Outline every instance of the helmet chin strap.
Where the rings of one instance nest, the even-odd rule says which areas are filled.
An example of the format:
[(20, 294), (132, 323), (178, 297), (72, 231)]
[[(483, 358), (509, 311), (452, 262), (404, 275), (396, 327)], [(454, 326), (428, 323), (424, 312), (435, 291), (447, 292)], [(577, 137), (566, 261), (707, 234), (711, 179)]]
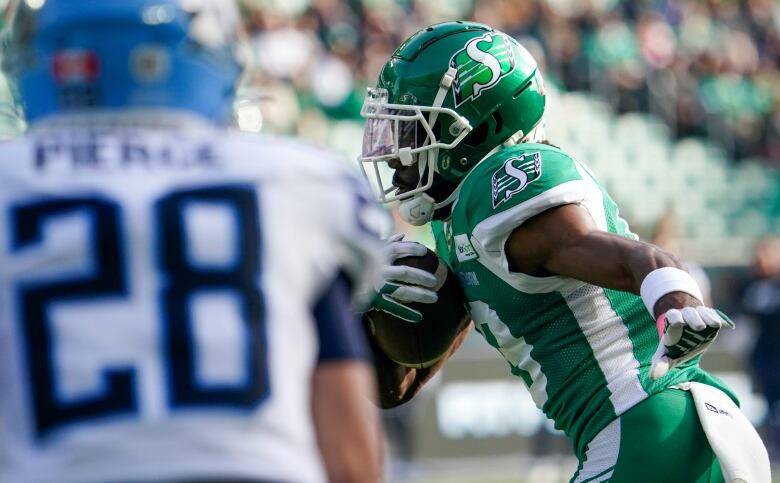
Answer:
[(443, 208), (453, 203), (457, 199), (460, 189), (460, 185), (443, 201), (437, 204), (432, 197), (426, 193), (421, 193), (399, 203), (399, 214), (403, 220), (415, 226), (421, 226), (432, 220), (436, 210)]
[[(456, 199), (458, 190), (456, 189), (445, 201), (437, 204), (433, 198), (426, 193), (420, 193), (408, 199), (401, 201), (399, 205), (399, 214), (403, 220), (415, 226), (420, 226), (432, 220), (434, 211), (451, 203)], [(432, 107), (437, 108), (442, 106), (449, 91), (457, 75), (457, 69), (453, 67), (449, 67), (442, 77), (440, 81), (439, 89), (434, 99)], [(428, 156), (427, 163), (430, 170), (434, 173), (438, 154), (438, 149), (428, 151)], [(432, 131), (438, 117), (438, 111), (432, 111), (427, 121), (429, 127)]]
[[(447, 71), (443, 75), (440, 81), (439, 89), (434, 99), (432, 106), (434, 108), (440, 108), (443, 104), (447, 94), (451, 87), (457, 75), (457, 69), (453, 67), (449, 67)], [(438, 111), (432, 111), (428, 120), (428, 124), (432, 130), (438, 117)]]
[(421, 226), (432, 220), (436, 204), (432, 197), (425, 193), (421, 193), (411, 198), (401, 201), (399, 205), (399, 214), (402, 219), (413, 226)]

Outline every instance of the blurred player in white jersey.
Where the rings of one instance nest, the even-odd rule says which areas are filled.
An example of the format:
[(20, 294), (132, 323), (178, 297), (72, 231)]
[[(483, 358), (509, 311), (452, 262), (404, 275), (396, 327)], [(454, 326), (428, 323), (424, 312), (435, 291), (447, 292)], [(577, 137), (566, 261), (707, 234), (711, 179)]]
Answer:
[(230, 119), (235, 85), (241, 70), (234, 56), (239, 14), (230, 0), (48, 0), (43, 4), (20, 3), (2, 62), (14, 80), (31, 128), (27, 136), (0, 147), (0, 482), (226, 481), (259, 482), (370, 482), (378, 479), (381, 435), (368, 400), (373, 384), (349, 304), (375, 268), (373, 257), (385, 219), (340, 159), (288, 139), (233, 134), (217, 127)]

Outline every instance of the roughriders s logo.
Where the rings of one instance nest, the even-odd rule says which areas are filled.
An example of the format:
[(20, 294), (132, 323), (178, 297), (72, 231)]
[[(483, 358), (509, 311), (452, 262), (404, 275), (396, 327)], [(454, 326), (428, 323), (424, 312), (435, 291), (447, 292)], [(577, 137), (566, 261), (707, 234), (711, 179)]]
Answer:
[(496, 33), (488, 33), (480, 37), (470, 40), (463, 49), (455, 53), (450, 61), (450, 66), (458, 70), (453, 86), (454, 103), (457, 108), (466, 100), (479, 97), (482, 92), (495, 86), (501, 78), (511, 72), (515, 67), (516, 63), (511, 42), (505, 35)]
[(518, 157), (513, 157), (507, 160), (502, 167), (493, 174), (492, 181), (492, 190), (493, 208), (510, 199), (516, 194), (522, 191), (531, 183), (539, 178), (542, 172), (541, 157), (540, 151), (533, 153), (525, 153)]

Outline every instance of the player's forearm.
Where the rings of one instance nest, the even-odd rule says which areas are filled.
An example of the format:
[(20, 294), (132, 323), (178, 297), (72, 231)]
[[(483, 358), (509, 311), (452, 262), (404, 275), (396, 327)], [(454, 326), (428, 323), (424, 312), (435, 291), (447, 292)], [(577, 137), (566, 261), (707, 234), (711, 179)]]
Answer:
[[(576, 249), (582, 251), (582, 263), (574, 263), (575, 256), (568, 263), (569, 276), (604, 287), (640, 294), (642, 284), (650, 273), (661, 268), (669, 267), (685, 271), (683, 264), (673, 255), (654, 245), (600, 232), (593, 232), (585, 237)], [(682, 291), (676, 291), (663, 295), (654, 305), (652, 313), (656, 318), (670, 309), (703, 305), (698, 298)], [(602, 256), (592, 256), (598, 253)], [(562, 270), (568, 270), (564, 266)]]
[(643, 280), (653, 270), (663, 267), (682, 267), (674, 256), (655, 246), (618, 235), (600, 230), (586, 209), (578, 205), (564, 205), (544, 212), (514, 230), (504, 246), (510, 270), (536, 276), (558, 275), (576, 279), (599, 286), (638, 294)]
[(702, 301), (693, 296), (683, 292), (674, 292), (665, 295), (659, 299), (655, 305), (653, 314), (656, 318), (665, 313), (671, 309), (681, 309), (685, 307), (694, 307), (703, 305)]
[[(619, 267), (617, 272), (613, 272), (608, 268), (601, 268), (585, 263), (580, 270), (593, 270), (593, 275), (585, 275), (585, 281), (607, 287), (640, 294), (642, 285), (650, 273), (662, 268), (669, 267), (687, 272), (681, 262), (671, 254), (654, 245), (626, 239), (616, 240), (615, 235), (609, 235), (611, 251), (603, 241), (596, 242), (601, 248), (594, 248), (593, 252), (604, 249), (604, 253), (611, 253), (613, 259), (611, 263), (614, 267)], [(674, 291), (661, 296), (650, 311), (655, 318), (671, 309), (681, 309), (685, 307), (693, 307), (702, 305), (702, 301), (697, 297), (682, 291)], [(594, 281), (587, 278), (599, 280)], [(611, 261), (607, 260), (605, 264)]]
[(634, 241), (629, 241), (628, 245), (624, 248), (626, 262), (625, 263), (630, 273), (630, 286), (629, 291), (639, 295), (642, 283), (648, 275), (655, 270), (666, 267), (670, 267), (685, 270), (681, 262), (673, 255), (652, 244)]
[(416, 371), (415, 369), (402, 366), (390, 360), (380, 351), (374, 347), (374, 369), (377, 382), (377, 393), (374, 401), (377, 406), (383, 409), (388, 409), (399, 406), (409, 400), (414, 395), (409, 393), (416, 377)]
[(570, 246), (561, 249), (546, 261), (544, 267), (553, 273), (577, 279), (602, 287), (639, 294), (641, 285), (646, 276), (654, 270), (664, 267), (682, 268), (680, 262), (672, 255), (656, 246), (600, 231), (593, 231), (584, 235)]
[(312, 388), (312, 414), (317, 436), (317, 440), (328, 477), (328, 481), (336, 483), (359, 483), (379, 481), (381, 472), (383, 436), (376, 412), (367, 400), (374, 391), (373, 376), (366, 364), (352, 361), (323, 363), (314, 374)]
[(389, 359), (376, 345), (372, 343), (372, 348), (374, 359), (374, 367), (377, 384), (377, 392), (375, 400), (375, 404), (382, 409), (390, 409), (404, 404), (413, 398), (433, 375), (445, 362), (444, 358), (431, 368), (423, 369), (417, 369), (403, 366)]
[(383, 409), (388, 409), (399, 406), (414, 398), (422, 388), (446, 363), (462, 344), (471, 330), (472, 323), (468, 322), (461, 330), (444, 356), (431, 366), (423, 369), (417, 369), (403, 366), (389, 359), (378, 347), (369, 336), (369, 340), (373, 355), (374, 367), (377, 383), (377, 397), (375, 401), (378, 406)]
[[(700, 288), (696, 282), (688, 273), (684, 265), (672, 255), (652, 245), (644, 244), (648, 253), (636, 257), (633, 268), (635, 284), (632, 292), (641, 294), (650, 313), (656, 318), (672, 309), (681, 309), (687, 307), (694, 307), (703, 305), (704, 298)], [(661, 279), (650, 280), (665, 272), (672, 275), (661, 275)], [(655, 286), (654, 290), (649, 290), (644, 284)]]

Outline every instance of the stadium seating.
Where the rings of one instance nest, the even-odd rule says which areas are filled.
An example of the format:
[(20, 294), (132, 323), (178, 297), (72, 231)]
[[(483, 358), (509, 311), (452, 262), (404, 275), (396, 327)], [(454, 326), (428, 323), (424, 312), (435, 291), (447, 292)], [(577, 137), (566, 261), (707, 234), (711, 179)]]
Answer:
[[(620, 205), (624, 215), (637, 230), (647, 232), (668, 208), (672, 208), (682, 221), (682, 237), (687, 239), (694, 258), (720, 255), (729, 259), (740, 256), (734, 253), (699, 253), (719, 240), (724, 242), (722, 246), (734, 246), (735, 241), (753, 239), (780, 228), (780, 207), (777, 200), (780, 187), (780, 173), (755, 159), (746, 159), (736, 163), (729, 161), (721, 149), (704, 140), (691, 138), (673, 142), (664, 123), (651, 115), (634, 113), (614, 116), (605, 103), (590, 95), (579, 93), (559, 93), (551, 96), (550, 109), (547, 120), (548, 138), (590, 166)], [(697, 242), (701, 242), (701, 250), (696, 250)]]

